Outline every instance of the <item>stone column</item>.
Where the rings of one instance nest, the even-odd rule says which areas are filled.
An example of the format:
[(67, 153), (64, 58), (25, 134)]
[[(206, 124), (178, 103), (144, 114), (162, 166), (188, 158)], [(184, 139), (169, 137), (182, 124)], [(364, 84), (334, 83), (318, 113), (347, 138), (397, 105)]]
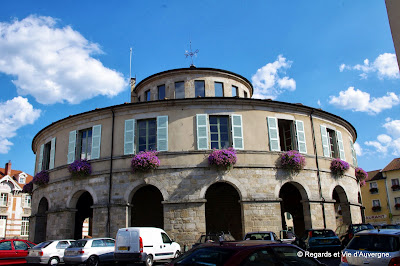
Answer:
[(59, 209), (61, 210), (51, 211), (47, 211), (47, 228), (46, 239), (74, 239), (75, 221), (75, 217), (76, 209)]
[(335, 231), (338, 225), (337, 226), (336, 219), (336, 212), (335, 207), (334, 205), (336, 201), (325, 201), (324, 205), (325, 211), (326, 227), (327, 229), (331, 229)]
[(111, 225), (110, 232), (112, 238), (115, 238), (117, 233), (118, 229), (123, 228), (129, 227), (129, 220), (128, 213), (129, 204), (112, 204), (110, 208)]
[[(324, 216), (321, 203), (323, 203), (320, 201), (308, 201), (310, 212), (311, 224), (309, 224), (308, 227), (306, 222), (306, 229), (315, 228), (324, 228)], [(306, 214), (304, 213), (305, 221), (306, 219)], [(326, 215), (325, 217), (325, 222), (326, 220)], [(305, 203), (306, 202), (302, 203), (305, 204)]]
[(108, 228), (107, 222), (107, 218), (108, 212), (107, 205), (93, 205), (91, 208), (93, 209), (92, 228), (92, 237), (103, 237), (107, 236), (107, 226)]
[(362, 222), (361, 211), (361, 209), (362, 205), (358, 203), (348, 203), (350, 204), (351, 220), (351, 221), (353, 224), (360, 223)]

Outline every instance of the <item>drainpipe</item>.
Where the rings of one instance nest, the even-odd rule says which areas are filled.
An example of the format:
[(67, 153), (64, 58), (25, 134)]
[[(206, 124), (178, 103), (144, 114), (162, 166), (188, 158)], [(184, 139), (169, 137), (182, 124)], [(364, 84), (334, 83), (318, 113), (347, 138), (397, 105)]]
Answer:
[(114, 131), (114, 127), (115, 113), (113, 108), (111, 108), (112, 114), (112, 123), (111, 142), (110, 160), (109, 179), (109, 190), (108, 195), (107, 214), (107, 221), (106, 225), (107, 225), (106, 231), (107, 237), (111, 237), (111, 217), (110, 213), (111, 203), (112, 183), (112, 179), (113, 161), (113, 155)]
[(321, 181), (320, 172), (319, 166), (317, 149), (316, 144), (314, 127), (313, 118), (314, 109), (313, 108), (310, 114), (310, 118), (312, 129), (313, 144), (314, 146), (315, 158), (317, 170), (318, 183), (320, 195), (320, 197), (322, 200), (321, 204), (322, 210), (323, 219), (324, 229), (326, 229), (326, 224), (325, 209), (324, 204), (325, 200), (322, 193)]

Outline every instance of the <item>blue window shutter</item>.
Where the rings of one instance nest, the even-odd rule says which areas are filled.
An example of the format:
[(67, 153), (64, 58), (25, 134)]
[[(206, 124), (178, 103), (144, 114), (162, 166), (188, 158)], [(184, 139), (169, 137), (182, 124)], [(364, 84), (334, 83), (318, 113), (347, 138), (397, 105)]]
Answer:
[(39, 159), (38, 164), (37, 172), (41, 172), (42, 171), (43, 157), (44, 149), (44, 145), (43, 143), (40, 147)]
[(342, 135), (340, 131), (336, 131), (337, 143), (339, 149), (339, 153), (340, 159), (345, 161), (346, 160), (345, 155), (344, 147), (343, 142)]
[(56, 138), (54, 138), (56, 137), (52, 138), (51, 142), (50, 157), (49, 165), (49, 169), (53, 169), (54, 168), (55, 154), (55, 150)]
[(232, 130), (233, 148), (235, 149), (242, 150), (244, 149), (243, 136), (242, 120), (242, 116), (240, 115), (233, 114), (234, 115), (231, 115)]
[(100, 154), (101, 136), (101, 125), (96, 125), (92, 127), (92, 144), (91, 159), (96, 159), (100, 158)]
[(160, 151), (168, 151), (168, 116), (157, 116), (157, 150)]
[(326, 127), (321, 125), (320, 127), (321, 131), (321, 135), (322, 141), (323, 151), (324, 157), (330, 157), (330, 147), (329, 142), (328, 135)]
[(268, 130), (269, 136), (270, 150), (273, 151), (280, 151), (280, 144), (278, 130), (278, 125), (277, 118), (273, 117), (269, 117), (267, 118), (268, 124)]
[(351, 138), (349, 136), (349, 140), (351, 148), (352, 155), (353, 165), (357, 167), (358, 165), (357, 161), (357, 157), (353, 142)]
[(206, 114), (198, 114), (196, 115), (197, 133), (197, 149), (200, 150), (205, 150), (209, 149), (208, 138), (209, 133), (208, 132), (208, 115)]
[(135, 152), (135, 119), (128, 119), (130, 120), (125, 120), (124, 140), (124, 155), (134, 154)]
[(69, 164), (75, 161), (75, 157), (76, 143), (76, 139), (77, 131), (75, 130), (69, 132), (69, 136), (68, 153), (68, 164)]
[(306, 140), (305, 133), (304, 125), (303, 121), (297, 120), (296, 121), (296, 127), (297, 139), (298, 149), (300, 153), (302, 153), (306, 154), (307, 152)]

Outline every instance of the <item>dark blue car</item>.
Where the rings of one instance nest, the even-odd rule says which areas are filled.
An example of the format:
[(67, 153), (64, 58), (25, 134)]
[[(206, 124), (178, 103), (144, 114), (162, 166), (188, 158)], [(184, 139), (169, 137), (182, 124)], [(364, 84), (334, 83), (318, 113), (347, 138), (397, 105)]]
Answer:
[(341, 243), (338, 237), (333, 230), (327, 229), (308, 229), (302, 238), (298, 240), (298, 244), (301, 248), (312, 251), (337, 251), (341, 250)]

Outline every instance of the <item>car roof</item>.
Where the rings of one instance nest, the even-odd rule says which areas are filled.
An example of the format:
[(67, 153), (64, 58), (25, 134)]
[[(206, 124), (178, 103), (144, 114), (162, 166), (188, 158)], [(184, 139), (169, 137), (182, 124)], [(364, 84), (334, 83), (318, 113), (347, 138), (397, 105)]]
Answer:
[(95, 240), (100, 240), (107, 239), (116, 240), (112, 238), (103, 237), (105, 238), (98, 237), (100, 238), (86, 238), (77, 240), (75, 241), (84, 240), (88, 241)]
[(254, 232), (250, 232), (246, 233), (246, 235), (249, 234), (266, 233), (274, 233), (271, 231), (256, 231)]
[(364, 230), (357, 233), (355, 234), (358, 235), (369, 235), (373, 234), (378, 235), (391, 235), (400, 236), (400, 229), (372, 229), (370, 230)]
[(294, 245), (282, 243), (278, 241), (260, 240), (243, 240), (241, 241), (225, 241), (218, 243), (206, 243), (199, 246), (198, 247), (198, 248), (217, 247), (229, 249), (245, 249), (255, 247), (276, 246), (286, 246), (295, 247)]

